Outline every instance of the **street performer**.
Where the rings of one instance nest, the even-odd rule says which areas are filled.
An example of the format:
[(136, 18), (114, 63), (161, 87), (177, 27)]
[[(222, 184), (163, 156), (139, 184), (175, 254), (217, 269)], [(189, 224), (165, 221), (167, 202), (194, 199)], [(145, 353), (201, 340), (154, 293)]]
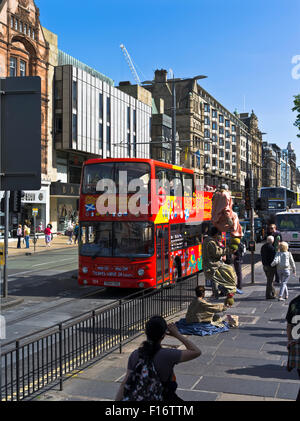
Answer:
[(228, 187), (225, 183), (223, 186), (214, 193), (212, 200), (212, 224), (221, 232), (230, 232), (231, 240), (230, 246), (233, 252), (237, 250), (242, 236), (242, 228), (239, 222), (238, 216), (232, 209), (232, 200), (230, 192)]
[(206, 280), (211, 281), (214, 298), (219, 298), (218, 288), (220, 287), (227, 295), (227, 299), (231, 299), (236, 292), (236, 275), (232, 267), (224, 263), (224, 259), (226, 255), (226, 250), (221, 241), (222, 239), (222, 233), (216, 227), (212, 227), (209, 236), (203, 241), (203, 268)]

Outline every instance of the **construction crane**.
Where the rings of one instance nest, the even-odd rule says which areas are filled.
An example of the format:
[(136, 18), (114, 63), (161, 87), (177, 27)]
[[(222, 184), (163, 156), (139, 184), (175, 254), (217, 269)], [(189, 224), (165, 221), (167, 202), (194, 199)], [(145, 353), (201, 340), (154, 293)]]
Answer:
[(121, 44), (120, 47), (122, 50), (124, 54), (126, 60), (129, 66), (133, 76), (136, 82), (139, 86), (141, 86), (141, 82), (139, 77), (135, 69), (134, 65), (130, 56), (124, 44)]

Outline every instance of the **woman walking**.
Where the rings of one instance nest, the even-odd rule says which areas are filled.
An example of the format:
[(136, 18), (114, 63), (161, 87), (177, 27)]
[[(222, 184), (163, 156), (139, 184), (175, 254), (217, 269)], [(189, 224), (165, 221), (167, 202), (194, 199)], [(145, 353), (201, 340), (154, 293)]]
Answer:
[(272, 267), (276, 266), (279, 278), (280, 283), (279, 302), (284, 300), (283, 296), (285, 295), (285, 299), (289, 298), (288, 297), (288, 289), (287, 285), (290, 275), (290, 269), (292, 268), (294, 275), (296, 275), (296, 266), (292, 254), (288, 250), (289, 247), (287, 242), (281, 242), (279, 245), (279, 252), (277, 252), (273, 261), (271, 264)]
[(52, 234), (51, 230), (50, 225), (47, 225), (47, 226), (44, 231), (45, 237), (46, 246), (47, 248), (50, 247), (52, 238)]

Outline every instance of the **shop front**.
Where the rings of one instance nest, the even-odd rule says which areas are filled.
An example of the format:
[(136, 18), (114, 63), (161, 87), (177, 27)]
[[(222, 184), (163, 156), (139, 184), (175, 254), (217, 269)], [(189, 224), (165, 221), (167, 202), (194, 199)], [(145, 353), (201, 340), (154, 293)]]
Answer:
[(68, 225), (69, 221), (76, 222), (78, 217), (79, 207), (79, 184), (64, 183), (58, 182), (52, 182), (50, 189), (50, 215), (51, 223), (53, 227), (53, 232), (57, 232), (64, 233)]
[[(39, 191), (25, 191), (21, 203), (22, 203), (21, 210), (18, 223), (23, 225), (25, 224), (33, 230), (34, 223), (33, 210), (37, 209), (36, 221), (36, 225), (37, 231), (43, 232), (46, 226), (49, 222), (50, 213), (49, 210), (49, 186), (43, 186)], [(15, 232), (17, 227), (16, 221), (13, 225)]]

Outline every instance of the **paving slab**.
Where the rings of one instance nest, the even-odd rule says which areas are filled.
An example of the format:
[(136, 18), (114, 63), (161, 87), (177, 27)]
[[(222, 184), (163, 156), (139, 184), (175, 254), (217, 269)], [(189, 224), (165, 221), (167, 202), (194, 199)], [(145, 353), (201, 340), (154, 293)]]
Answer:
[(218, 377), (204, 376), (194, 388), (196, 390), (206, 391), (223, 392), (237, 394), (250, 395), (275, 397), (276, 392), (279, 384), (275, 382), (259, 381), (246, 379), (248, 380), (246, 381), (243, 379), (228, 377)]

